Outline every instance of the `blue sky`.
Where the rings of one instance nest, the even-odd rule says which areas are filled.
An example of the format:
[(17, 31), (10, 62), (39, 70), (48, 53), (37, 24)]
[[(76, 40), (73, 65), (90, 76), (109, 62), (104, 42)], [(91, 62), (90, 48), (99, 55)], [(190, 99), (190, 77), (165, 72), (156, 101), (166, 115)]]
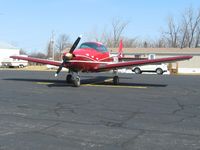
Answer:
[(129, 23), (123, 35), (129, 37), (138, 37), (142, 39), (152, 39), (157, 38), (161, 30), (166, 27), (167, 19), (169, 15), (174, 15), (177, 20), (181, 15), (185, 9), (191, 6), (195, 8), (195, 9), (200, 8), (200, 0), (125, 0), (55, 0), (0, 0), (0, 41), (6, 41), (24, 49), (29, 52), (40, 51), (44, 52), (52, 31), (54, 30), (56, 36), (62, 33), (68, 34), (73, 42), (79, 34), (84, 34), (83, 41), (88, 39), (93, 31), (99, 32), (99, 33), (105, 29), (109, 31), (110, 26), (113, 19), (117, 18), (123, 21), (128, 21)]

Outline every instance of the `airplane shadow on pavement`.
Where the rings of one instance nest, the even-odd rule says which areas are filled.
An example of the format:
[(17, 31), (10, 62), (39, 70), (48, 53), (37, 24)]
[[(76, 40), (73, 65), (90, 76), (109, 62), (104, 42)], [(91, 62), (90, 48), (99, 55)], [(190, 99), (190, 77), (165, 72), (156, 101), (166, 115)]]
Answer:
[[(13, 81), (30, 82), (36, 83), (38, 84), (45, 85), (49, 87), (73, 87), (73, 84), (68, 83), (67, 84), (65, 80), (61, 80), (47, 79), (35, 79), (31, 78), (27, 79), (21, 78), (7, 78), (2, 80)], [(108, 86), (113, 85), (112, 80), (112, 78), (104, 76), (96, 77), (89, 77), (89, 79), (87, 75), (87, 78), (85, 78), (81, 79), (81, 85), (99, 85), (104, 86), (102, 85)], [(123, 86), (131, 87), (136, 86), (153, 87), (165, 87), (168, 85), (164, 84), (146, 83), (140, 83), (124, 82), (120, 81), (118, 85), (114, 85), (120, 87), (120, 86), (125, 87)], [(119, 79), (129, 79), (127, 78), (123, 78), (123, 77)], [(107, 80), (109, 81), (106, 81)]]

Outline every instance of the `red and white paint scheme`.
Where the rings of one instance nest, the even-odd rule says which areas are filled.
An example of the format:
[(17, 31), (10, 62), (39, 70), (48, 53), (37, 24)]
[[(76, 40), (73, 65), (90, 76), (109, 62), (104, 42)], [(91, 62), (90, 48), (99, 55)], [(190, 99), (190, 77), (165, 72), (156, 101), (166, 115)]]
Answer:
[[(115, 85), (119, 83), (119, 78), (117, 74), (117, 70), (120, 68), (124, 68), (132, 66), (137, 66), (153, 64), (171, 62), (185, 60), (191, 59), (193, 57), (191, 56), (179, 56), (163, 58), (156, 59), (150, 60), (146, 59), (142, 60), (134, 60), (123, 62), (119, 61), (114, 61), (114, 57), (111, 57), (109, 52), (106, 47), (102, 44), (98, 42), (88, 42), (82, 43), (78, 49), (76, 49), (77, 46), (80, 41), (81, 37), (82, 36), (79, 36), (72, 46), (69, 52), (63, 54), (63, 61), (61, 62), (49, 60), (35, 58), (31, 57), (11, 56), (11, 58), (17, 59), (26, 60), (43, 64), (47, 64), (56, 66), (60, 66), (59, 67), (55, 75), (56, 77), (58, 74), (62, 69), (64, 67), (69, 69), (69, 73), (67, 74), (66, 81), (69, 83), (73, 83), (74, 86), (79, 87), (80, 85), (80, 81), (79, 72), (100, 72), (112, 70), (114, 75), (113, 78), (113, 84), (116, 84)], [(119, 51), (122, 52), (122, 40), (119, 47)], [(123, 57), (122, 53), (118, 55), (118, 58), (123, 58)]]

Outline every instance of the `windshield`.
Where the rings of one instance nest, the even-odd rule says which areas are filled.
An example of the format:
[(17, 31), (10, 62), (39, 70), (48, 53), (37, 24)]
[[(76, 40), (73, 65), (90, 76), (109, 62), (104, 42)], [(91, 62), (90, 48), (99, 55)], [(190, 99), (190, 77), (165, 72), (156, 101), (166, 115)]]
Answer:
[(80, 48), (91, 48), (97, 50), (95, 51), (103, 52), (107, 52), (107, 49), (104, 45), (96, 43), (88, 42), (86, 43), (82, 43), (80, 46)]

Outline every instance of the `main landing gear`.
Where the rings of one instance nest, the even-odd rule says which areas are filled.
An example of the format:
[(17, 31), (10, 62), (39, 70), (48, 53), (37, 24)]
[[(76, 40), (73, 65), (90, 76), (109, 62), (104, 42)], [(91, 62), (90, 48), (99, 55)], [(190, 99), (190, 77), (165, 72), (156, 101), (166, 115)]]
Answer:
[(71, 83), (72, 81), (72, 74), (68, 74), (66, 77), (66, 81), (67, 83)]
[(113, 70), (114, 77), (113, 78), (113, 83), (114, 85), (118, 85), (119, 83), (118, 71), (117, 70)]
[(66, 81), (67, 83), (71, 83), (75, 86), (73, 87), (79, 87), (80, 85), (80, 77), (78, 73), (72, 73), (71, 75), (71, 73), (67, 75), (66, 77)]
[(118, 76), (114, 76), (113, 79), (113, 83), (114, 85), (118, 85), (119, 83), (119, 77)]
[[(80, 78), (79, 73), (72, 72), (68, 72), (70, 73), (66, 76), (66, 82), (71, 84), (71, 82), (74, 86), (75, 87), (79, 87), (81, 83), (80, 80)], [(117, 74), (118, 74), (117, 70), (113, 70), (113, 75), (114, 73), (113, 79), (113, 83), (114, 85), (118, 85), (119, 83), (119, 78)]]

